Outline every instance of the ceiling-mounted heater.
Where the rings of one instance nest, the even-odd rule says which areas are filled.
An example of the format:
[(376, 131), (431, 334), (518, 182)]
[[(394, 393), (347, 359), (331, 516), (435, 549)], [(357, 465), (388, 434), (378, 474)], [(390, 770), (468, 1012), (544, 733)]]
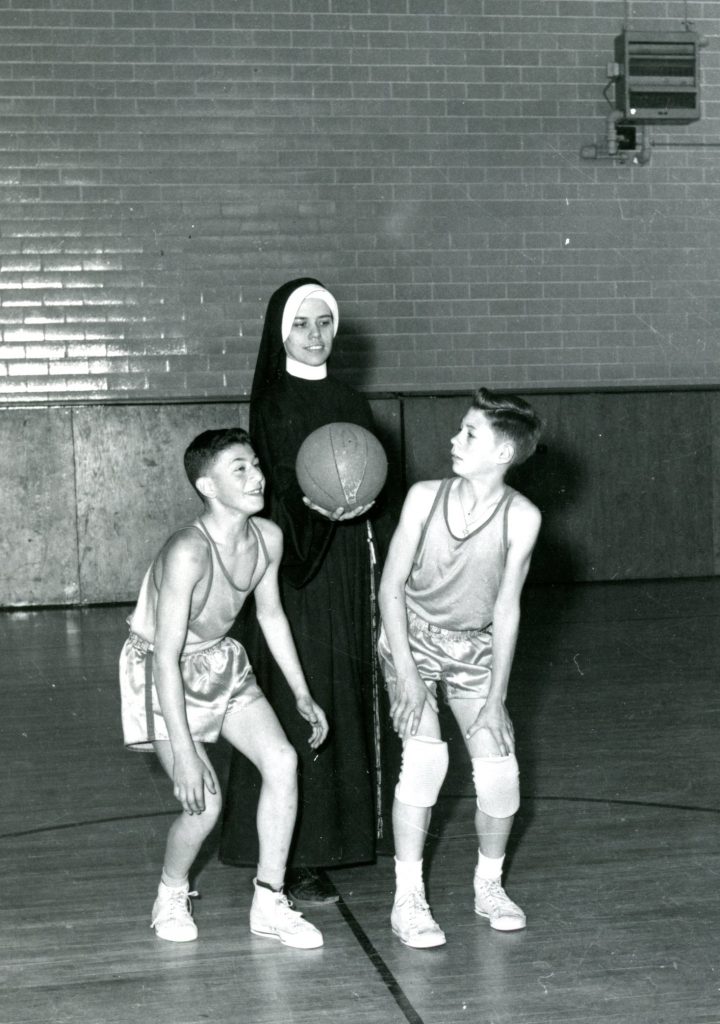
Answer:
[(615, 40), (615, 60), (618, 67), (615, 79), (615, 93), (616, 107), (628, 121), (640, 124), (685, 124), (700, 119), (698, 36), (691, 31), (673, 32), (644, 32), (625, 29)]

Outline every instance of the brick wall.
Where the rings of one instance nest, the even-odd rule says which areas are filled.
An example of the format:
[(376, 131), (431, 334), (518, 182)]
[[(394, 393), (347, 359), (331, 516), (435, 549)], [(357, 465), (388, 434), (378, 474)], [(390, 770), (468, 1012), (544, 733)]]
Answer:
[(278, 283), (299, 273), (316, 274), (337, 292), (343, 318), (335, 364), (354, 383), (376, 390), (457, 389), (476, 383), (527, 387), (719, 383), (720, 67), (717, 2), (689, 0), (687, 14), (709, 43), (702, 53), (702, 120), (653, 133), (652, 159), (646, 167), (580, 159), (580, 149), (604, 135), (606, 67), (627, 12), (634, 27), (680, 30), (685, 4), (664, 0), (196, 0), (0, 0), (0, 398), (8, 403), (127, 397), (205, 397), (248, 393), (265, 300)]

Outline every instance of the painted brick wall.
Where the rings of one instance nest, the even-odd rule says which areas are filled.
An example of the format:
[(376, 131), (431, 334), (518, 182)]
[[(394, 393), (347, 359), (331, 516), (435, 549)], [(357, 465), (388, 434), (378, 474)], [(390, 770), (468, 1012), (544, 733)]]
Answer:
[[(718, 383), (720, 323), (720, 86), (719, 15), (717, 2), (652, 0), (109, 0), (0, 0), (0, 397), (9, 403), (108, 398), (244, 395), (249, 388), (264, 304), (272, 289), (292, 275), (312, 272), (337, 291), (343, 320), (335, 361), (349, 380), (374, 390), (457, 389), (476, 383), (528, 387)], [(709, 43), (702, 52), (703, 118), (694, 124), (653, 132), (652, 159), (646, 167), (580, 159), (580, 148), (604, 136), (606, 67), (626, 15), (634, 27), (679, 30), (685, 10)]]

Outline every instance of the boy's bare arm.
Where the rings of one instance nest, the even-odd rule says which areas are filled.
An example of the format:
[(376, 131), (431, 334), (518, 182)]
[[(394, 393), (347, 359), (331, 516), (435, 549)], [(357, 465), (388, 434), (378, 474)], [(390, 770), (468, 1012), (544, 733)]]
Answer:
[(264, 519), (261, 526), (270, 562), (255, 589), (256, 616), (269, 648), (295, 697), (298, 713), (313, 726), (309, 742), (314, 749), (322, 744), (329, 733), (325, 714), (312, 698), (304, 676), (287, 618), (281, 603), (278, 581), (278, 573), (283, 550), (282, 533), (276, 524)]
[(407, 616), (405, 600), (405, 586), (410, 573), (425, 522), (440, 483), (436, 481), (426, 481), (414, 485), (407, 494), (398, 525), (391, 541), (379, 588), (379, 604), (384, 629), (392, 655), (397, 678), (390, 710), (394, 728), (403, 739), (417, 733), (425, 701), (437, 712), (437, 702), (420, 678), (409, 646)]
[(505, 707), (505, 702), (518, 633), (520, 616), (520, 596), (528, 573), (532, 552), (536, 542), (541, 522), (539, 510), (524, 497), (518, 496), (511, 506), (508, 516), (508, 549), (504, 572), (493, 611), (492, 668), (491, 685), (486, 703), (467, 733), (468, 738), (482, 729), (486, 729), (500, 755), (506, 756), (514, 751), (514, 737), (511, 723)]
[(173, 778), (174, 794), (188, 814), (201, 813), (205, 808), (204, 788), (215, 794), (214, 781), (204, 762), (197, 754), (187, 723), (183, 685), (180, 670), (180, 656), (185, 644), (193, 592), (198, 581), (203, 578), (207, 567), (207, 548), (202, 540), (180, 535), (172, 541), (163, 554), (161, 567), (162, 577), (159, 589), (153, 670), (153, 676), (174, 759)]

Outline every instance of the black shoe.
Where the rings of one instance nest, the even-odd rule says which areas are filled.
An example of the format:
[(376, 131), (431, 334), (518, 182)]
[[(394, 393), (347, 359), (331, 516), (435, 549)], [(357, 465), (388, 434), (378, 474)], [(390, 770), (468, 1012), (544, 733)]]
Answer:
[(285, 888), (288, 896), (295, 902), (315, 904), (323, 904), (336, 903), (339, 899), (339, 894), (324, 872), (314, 868), (297, 868), (288, 872)]

